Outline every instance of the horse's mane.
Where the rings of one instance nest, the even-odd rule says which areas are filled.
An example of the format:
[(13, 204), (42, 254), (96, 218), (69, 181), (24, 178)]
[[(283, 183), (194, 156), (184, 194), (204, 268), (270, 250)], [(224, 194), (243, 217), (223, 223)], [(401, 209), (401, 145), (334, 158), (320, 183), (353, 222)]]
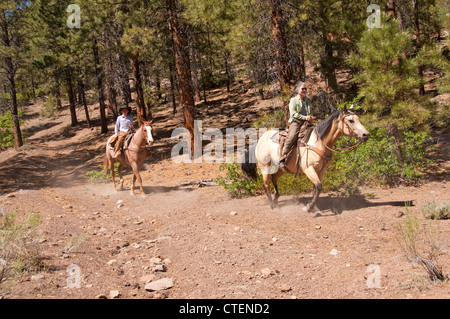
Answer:
[(337, 111), (335, 112), (324, 120), (317, 124), (316, 129), (315, 128), (318, 138), (321, 139), (322, 139), (329, 129), (330, 128), (333, 121), (341, 112), (342, 111)]

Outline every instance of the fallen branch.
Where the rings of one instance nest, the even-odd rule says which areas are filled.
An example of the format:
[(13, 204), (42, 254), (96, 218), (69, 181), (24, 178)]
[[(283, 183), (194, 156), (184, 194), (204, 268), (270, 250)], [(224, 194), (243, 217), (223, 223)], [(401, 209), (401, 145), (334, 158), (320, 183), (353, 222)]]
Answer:
[(193, 181), (182, 183), (179, 185), (180, 187), (189, 186), (196, 186), (200, 187), (211, 186), (218, 186), (218, 184), (213, 180), (203, 180), (199, 181)]

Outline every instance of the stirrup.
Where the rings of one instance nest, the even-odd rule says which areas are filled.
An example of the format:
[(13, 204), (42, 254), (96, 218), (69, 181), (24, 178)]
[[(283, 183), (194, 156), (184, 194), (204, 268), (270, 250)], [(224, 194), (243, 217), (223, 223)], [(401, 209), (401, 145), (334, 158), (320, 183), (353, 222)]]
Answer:
[(280, 157), (279, 166), (280, 168), (284, 168), (286, 165), (285, 160), (286, 162), (287, 155), (285, 154), (283, 155), (282, 155), (281, 159)]

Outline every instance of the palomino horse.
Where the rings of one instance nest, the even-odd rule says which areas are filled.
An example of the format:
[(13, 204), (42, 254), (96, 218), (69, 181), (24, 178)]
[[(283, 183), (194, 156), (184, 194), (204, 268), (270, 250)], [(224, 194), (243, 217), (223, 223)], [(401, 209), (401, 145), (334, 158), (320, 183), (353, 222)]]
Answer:
[[(280, 157), (280, 145), (271, 139), (278, 132), (275, 130), (269, 130), (260, 137), (256, 146), (250, 147), (249, 156), (246, 156), (245, 163), (241, 164), (242, 169), (246, 175), (254, 179), (257, 177), (257, 166), (261, 169), (263, 180), (263, 188), (269, 200), (271, 208), (278, 209), (277, 203), (279, 196), (277, 185), (277, 180), (287, 172), (294, 174), (302, 172), (313, 182), (314, 188), (312, 201), (303, 210), (311, 213), (315, 206), (322, 188), (321, 182), (327, 168), (331, 162), (332, 156), (333, 148), (339, 138), (343, 134), (364, 141), (368, 139), (369, 133), (360, 122), (359, 117), (350, 110), (337, 111), (324, 120), (319, 123), (311, 134), (307, 144), (293, 149), (286, 160), (286, 167), (283, 169), (279, 169), (278, 165)], [(272, 200), (270, 189), (270, 179), (275, 187), (275, 198)]]
[(150, 145), (153, 144), (152, 128), (152, 121), (144, 122), (143, 123), (138, 130), (134, 133), (129, 145), (118, 159), (113, 159), (114, 150), (110, 148), (109, 143), (113, 136), (110, 137), (106, 145), (106, 150), (104, 160), (104, 169), (106, 173), (109, 167), (115, 191), (116, 189), (114, 164), (117, 160), (120, 164), (118, 168), (118, 172), (120, 179), (120, 185), (119, 190), (123, 190), (123, 183), (122, 170), (127, 165), (131, 166), (133, 173), (133, 180), (131, 188), (131, 194), (134, 194), (134, 190), (136, 179), (138, 180), (140, 187), (140, 195), (146, 195), (143, 189), (142, 180), (139, 171), (141, 168), (147, 155), (146, 144)]

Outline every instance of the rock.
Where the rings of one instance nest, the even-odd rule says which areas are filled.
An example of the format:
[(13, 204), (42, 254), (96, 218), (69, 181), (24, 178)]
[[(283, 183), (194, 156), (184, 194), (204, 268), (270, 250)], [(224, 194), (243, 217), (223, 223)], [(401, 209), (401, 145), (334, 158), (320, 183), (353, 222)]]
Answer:
[(110, 293), (110, 298), (112, 299), (116, 299), (120, 297), (121, 295), (120, 291), (116, 290), (111, 290)]
[(334, 255), (335, 256), (339, 254), (341, 252), (336, 249), (332, 249), (330, 253), (330, 255)]
[(173, 287), (174, 283), (173, 279), (171, 278), (164, 278), (149, 283), (145, 285), (144, 289), (148, 291), (157, 291), (169, 289)]
[(402, 217), (404, 214), (402, 211), (399, 211), (395, 213), (394, 216), (398, 218)]
[(94, 298), (97, 299), (107, 299), (107, 296), (105, 294), (101, 294), (99, 295), (98, 295)]
[(292, 289), (289, 285), (285, 284), (281, 286), (280, 289), (281, 292), (288, 292), (292, 290)]
[(113, 260), (110, 260), (106, 263), (109, 265), (111, 265), (117, 262), (117, 260), (115, 259), (111, 259)]
[(37, 275), (32, 275), (31, 278), (31, 280), (40, 280), (45, 278), (45, 276), (41, 274), (35, 274)]
[(268, 268), (263, 268), (265, 269), (261, 269), (261, 274), (264, 276), (270, 276), (272, 273), (270, 269)]
[(152, 268), (152, 271), (155, 272), (164, 272), (166, 271), (166, 267), (165, 266), (161, 264), (162, 265), (157, 265)]
[(233, 216), (237, 215), (237, 212), (233, 211), (232, 212), (231, 210), (230, 215)]
[(150, 259), (150, 263), (153, 265), (157, 265), (162, 263), (162, 259), (161, 258), (153, 257)]
[(140, 277), (139, 281), (145, 284), (147, 284), (155, 280), (156, 280), (157, 276), (153, 274), (148, 274), (150, 275), (145, 275), (141, 277)]

